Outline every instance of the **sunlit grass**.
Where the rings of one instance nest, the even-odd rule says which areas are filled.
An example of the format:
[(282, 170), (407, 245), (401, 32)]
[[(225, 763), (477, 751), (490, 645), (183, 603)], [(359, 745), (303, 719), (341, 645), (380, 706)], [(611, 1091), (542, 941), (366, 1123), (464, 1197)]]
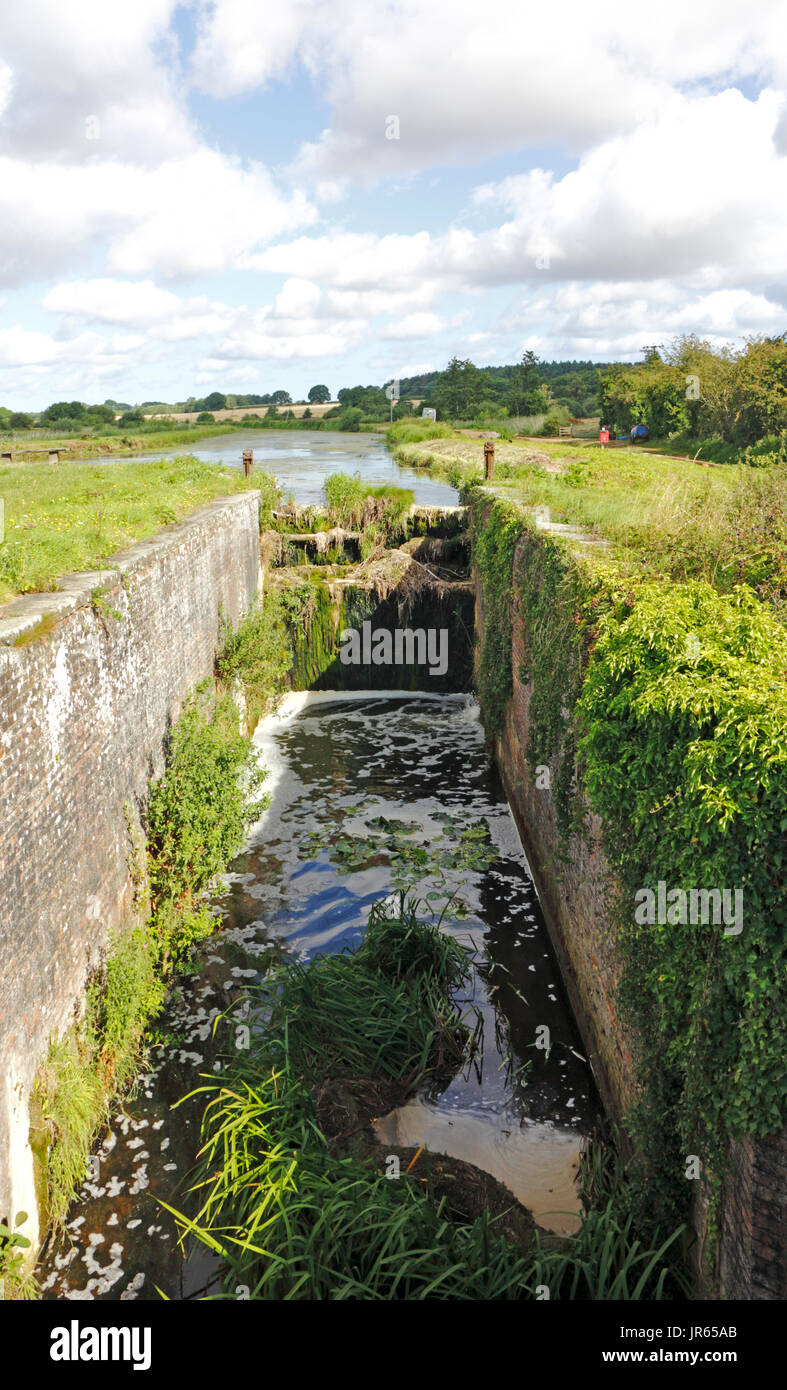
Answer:
[[(604, 450), (596, 441), (497, 441), (494, 478), (489, 486), (495, 493), (533, 508), (547, 508), (549, 521), (573, 525), (608, 542), (610, 555), (636, 570), (678, 579), (704, 578), (724, 592), (738, 583), (749, 583), (762, 597), (783, 605), (787, 592), (787, 466), (776, 461), (763, 466), (720, 464), (709, 466), (632, 447)], [(439, 472), (457, 486), (481, 483), (483, 468), (483, 441), (458, 436), (429, 438), (397, 449), (402, 462)]]
[(96, 568), (111, 555), (183, 518), (213, 498), (256, 487), (255, 478), (186, 456), (149, 462), (100, 464), (7, 464), (0, 469), (0, 495), (5, 505), (5, 538), (0, 547), (0, 603), (19, 593), (52, 591), (61, 576), (77, 571)]

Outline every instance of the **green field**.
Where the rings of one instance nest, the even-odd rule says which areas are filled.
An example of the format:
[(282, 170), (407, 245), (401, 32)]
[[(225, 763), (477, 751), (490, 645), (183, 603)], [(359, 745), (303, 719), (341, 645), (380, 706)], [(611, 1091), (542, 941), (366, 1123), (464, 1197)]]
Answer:
[(185, 455), (151, 462), (99, 464), (7, 464), (0, 469), (0, 498), (4, 502), (5, 536), (0, 548), (0, 603), (22, 593), (52, 591), (66, 573), (96, 568), (111, 555), (183, 518), (213, 498), (258, 487), (260, 480)]

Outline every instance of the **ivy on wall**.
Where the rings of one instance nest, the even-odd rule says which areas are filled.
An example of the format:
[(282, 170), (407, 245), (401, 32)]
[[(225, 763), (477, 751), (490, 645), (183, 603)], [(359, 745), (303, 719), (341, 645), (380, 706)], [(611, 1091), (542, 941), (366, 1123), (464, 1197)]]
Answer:
[[(784, 1124), (787, 968), (787, 631), (748, 588), (722, 595), (705, 582), (644, 581), (614, 562), (577, 556), (563, 543), (537, 531), (509, 504), (477, 496), (474, 502), (474, 557), (480, 580), (485, 627), (476, 670), (478, 694), (488, 731), (498, 732), (511, 685), (511, 617), (514, 598), (522, 606), (524, 650), (520, 679), (532, 681), (528, 763), (551, 765), (556, 809), (565, 853), (589, 808), (602, 818), (606, 856), (625, 892), (617, 945), (622, 967), (621, 999), (636, 1042), (640, 1097), (627, 1122), (638, 1149), (638, 1198), (641, 1209), (669, 1219), (685, 1212), (693, 1185), (685, 1179), (687, 1155), (698, 1155), (707, 1191), (718, 1193), (727, 1141), (735, 1135), (774, 1133)], [(667, 890), (740, 892), (742, 924), (681, 921), (678, 905), (664, 922), (636, 922), (638, 892)]]

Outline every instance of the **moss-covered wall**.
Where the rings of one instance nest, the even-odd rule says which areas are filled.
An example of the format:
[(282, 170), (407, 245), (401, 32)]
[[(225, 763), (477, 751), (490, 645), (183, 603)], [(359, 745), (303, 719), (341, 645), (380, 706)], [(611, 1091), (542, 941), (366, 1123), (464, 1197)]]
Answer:
[[(471, 690), (473, 662), (473, 595), (469, 586), (458, 584), (440, 592), (427, 590), (403, 607), (394, 588), (385, 598), (380, 598), (373, 588), (342, 579), (322, 578), (318, 571), (297, 586), (299, 598), (291, 605), (290, 631), (293, 644), (292, 686), (295, 690), (318, 689), (398, 689), (446, 693)], [(351, 628), (361, 633), (368, 622), (373, 633), (383, 629), (393, 636), (398, 629), (446, 631), (448, 666), (443, 674), (435, 674), (429, 664), (377, 664), (373, 661), (345, 664), (340, 658), (342, 632)]]

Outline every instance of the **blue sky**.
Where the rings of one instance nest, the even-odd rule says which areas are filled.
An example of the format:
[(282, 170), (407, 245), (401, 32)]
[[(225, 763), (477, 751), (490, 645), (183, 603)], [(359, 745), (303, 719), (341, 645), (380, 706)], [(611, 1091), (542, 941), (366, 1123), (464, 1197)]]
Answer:
[(365, 0), (282, 0), (275, 8), (250, 0), (139, 0), (122, 10), (101, 0), (29, 0), (0, 14), (0, 405), (36, 409), (55, 399), (175, 400), (214, 389), (265, 392), (284, 386), (298, 399), (317, 381), (337, 387), (442, 367), (455, 352), (481, 364), (514, 360), (528, 347), (544, 358), (636, 359), (642, 346), (692, 332), (719, 344), (785, 330), (787, 167), (787, 10), (780, 1), (664, 0), (657, 10), (612, 0), (548, 7), (519, 0), (393, 0), (371, 8)]

